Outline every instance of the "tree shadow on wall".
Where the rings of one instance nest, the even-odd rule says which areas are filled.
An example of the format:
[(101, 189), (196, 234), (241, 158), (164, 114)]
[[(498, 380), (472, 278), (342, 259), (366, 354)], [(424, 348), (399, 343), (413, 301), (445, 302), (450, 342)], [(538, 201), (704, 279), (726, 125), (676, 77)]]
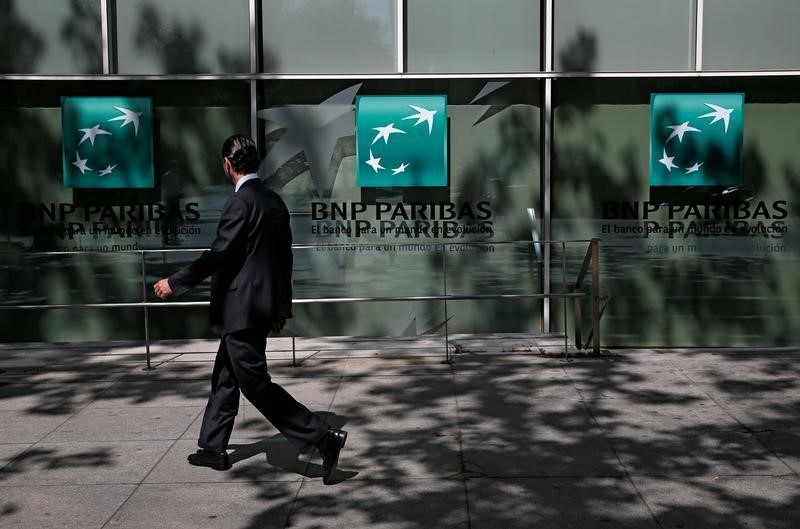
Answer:
[[(616, 243), (601, 246), (602, 290), (613, 297), (604, 316), (605, 343), (612, 346), (657, 344), (679, 346), (732, 344), (730, 336), (734, 334), (747, 343), (776, 345), (788, 344), (799, 315), (794, 301), (786, 296), (786, 282), (797, 283), (781, 269), (773, 256), (747, 255), (752, 238), (730, 238), (730, 248), (740, 247), (744, 253), (725, 255), (726, 251), (677, 257), (669, 254), (642, 255), (648, 245), (665, 245), (679, 249), (692, 245), (702, 248), (703, 239), (679, 235), (671, 239), (631, 239), (630, 243), (616, 236)], [(572, 79), (556, 81), (556, 92), (553, 173), (554, 226), (571, 219), (575, 228), (561, 226), (553, 236), (558, 239), (583, 237), (589, 231), (596, 237), (603, 217), (603, 202), (646, 201), (650, 198), (647, 169), (648, 152), (642, 148), (643, 142), (620, 143), (614, 136), (619, 132), (605, 124), (610, 116), (618, 124), (626, 122), (610, 114), (609, 107), (619, 105), (620, 111), (648, 105), (651, 92), (682, 92), (723, 91), (722, 84), (713, 80), (601, 80)], [(748, 201), (759, 200), (775, 183), (770, 183), (765, 155), (754, 142), (743, 146), (742, 166), (746, 184), (736, 195)], [(562, 63), (581, 71), (591, 71), (598, 51), (595, 38), (582, 31), (563, 53)], [(570, 268), (579, 266), (582, 255), (573, 255)], [(644, 135), (648, 124), (637, 121)], [(598, 114), (598, 105), (604, 105), (603, 114)], [(793, 189), (790, 176), (787, 190)], [(701, 225), (714, 224), (700, 220)]]

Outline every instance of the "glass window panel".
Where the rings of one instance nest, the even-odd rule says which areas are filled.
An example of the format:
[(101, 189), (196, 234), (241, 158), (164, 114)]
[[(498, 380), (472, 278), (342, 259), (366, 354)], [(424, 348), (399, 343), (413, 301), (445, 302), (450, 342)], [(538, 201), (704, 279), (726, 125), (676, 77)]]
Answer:
[[(800, 163), (800, 84), (795, 80), (729, 78), (725, 79), (597, 80), (559, 80), (554, 119), (553, 214), (553, 239), (601, 237), (601, 289), (612, 298), (602, 319), (604, 346), (788, 346), (800, 330), (800, 277), (796, 272), (800, 263), (800, 241), (797, 237)], [(745, 93), (743, 149), (741, 184), (723, 189), (687, 186), (680, 196), (661, 201), (659, 188), (649, 186), (650, 93), (719, 93), (733, 90)], [(705, 204), (738, 204), (741, 213), (721, 213), (719, 218), (705, 212)], [(671, 236), (664, 232), (630, 231), (653, 226), (668, 226), (671, 220), (684, 230)], [(736, 222), (750, 229), (785, 227), (786, 232), (728, 231)], [(569, 256), (573, 268), (583, 257), (579, 251)], [(555, 267), (554, 283), (561, 283), (560, 270)], [(630, 208), (623, 218), (612, 209)], [(705, 119), (691, 122), (704, 130)], [(652, 209), (644, 220), (647, 203)], [(776, 209), (775, 202), (787, 201)], [(677, 208), (670, 217), (670, 206)], [(560, 311), (553, 315), (560, 322)]]
[(800, 3), (782, 0), (708, 0), (704, 1), (703, 69), (715, 70), (795, 69), (800, 67), (800, 33), (797, 29), (800, 22)]
[[(220, 159), (221, 144), (230, 134), (250, 130), (250, 83), (241, 81), (161, 82), (8, 82), (0, 83), (0, 112), (11, 119), (0, 120), (0, 139), (7, 148), (0, 150), (0, 174), (10, 176), (0, 180), (0, 298), (9, 303), (126, 302), (142, 300), (140, 255), (130, 250), (204, 248), (213, 240), (222, 205), (233, 190), (225, 181)], [(154, 135), (155, 188), (149, 189), (72, 189), (63, 186), (61, 159), (61, 96), (108, 96), (113, 95), (150, 96), (153, 100), (156, 124)], [(139, 317), (130, 322), (129, 311), (112, 309), (102, 311), (52, 310), (25, 312), (26, 325), (16, 325), (20, 317), (0, 318), (0, 340), (70, 340), (76, 337), (75, 329), (82, 329), (81, 340), (99, 340), (141, 335), (141, 309), (134, 312)], [(168, 309), (151, 316), (152, 336), (166, 338), (209, 335), (207, 310), (185, 311)], [(147, 260), (147, 285), (167, 276), (196, 253), (149, 253)], [(30, 252), (83, 249), (102, 253), (89, 255), (30, 257)], [(205, 283), (185, 299), (208, 300), (208, 287)], [(31, 339), (31, 328), (42, 334)]]
[(231, 73), (250, 72), (249, 45), (249, 4), (247, 0), (230, 0), (223, 2), (215, 0), (124, 0), (116, 3), (119, 72), (125, 74)]
[(61, 74), (90, 74), (102, 72), (102, 52), (100, 0), (2, 0), (0, 4), (0, 72), (9, 73)]
[(540, 7), (538, 1), (524, 0), (507, 0), (499, 4), (490, 2), (470, 0), (407, 0), (407, 36), (406, 41), (408, 70), (412, 72), (505, 72), (538, 71), (540, 67)]
[[(540, 253), (530, 243), (537, 232), (539, 196), (539, 82), (527, 80), (508, 82), (462, 80), (458, 81), (372, 81), (355, 84), (351, 81), (286, 81), (261, 83), (260, 121), (266, 143), (262, 177), (283, 197), (292, 213), (293, 238), (297, 244), (327, 244), (335, 246), (295, 250), (295, 297), (439, 295), (446, 291), (452, 294), (532, 293), (539, 290)], [(449, 180), (446, 187), (381, 188), (359, 187), (356, 181), (356, 148), (354, 102), (357, 95), (418, 95), (447, 95)], [(298, 307), (296, 323), (304, 334), (400, 334), (408, 328), (421, 333), (441, 326), (444, 320), (441, 302), (315, 305)], [(375, 227), (378, 208), (401, 208), (391, 226), (398, 226), (413, 205), (422, 205), (431, 221), (430, 204), (451, 203), (459, 210), (467, 203), (474, 210), (481, 201), (491, 213), (491, 232), (444, 236), (390, 232), (356, 234), (354, 222), (322, 220), (312, 212), (318, 206), (364, 207), (357, 220), (369, 219)], [(448, 302), (450, 332), (476, 332), (496, 330), (538, 331), (539, 312), (535, 302), (481, 301)], [(414, 120), (394, 125), (412, 132)], [(453, 223), (464, 227), (470, 223), (464, 219)], [(381, 154), (375, 146), (376, 156), (390, 156), (389, 150)], [(509, 241), (520, 242), (516, 245), (491, 244)], [(325, 233), (323, 226), (342, 229)], [(408, 227), (422, 226), (410, 220)]]
[(694, 12), (694, 0), (672, 0), (668, 2), (652, 0), (559, 0), (554, 5), (554, 58), (556, 70), (565, 71), (620, 71), (685, 70), (693, 67), (692, 44)]
[(363, 73), (396, 71), (396, 0), (327, 0), (323, 2), (304, 0), (262, 0), (263, 63), (265, 72), (322, 73)]

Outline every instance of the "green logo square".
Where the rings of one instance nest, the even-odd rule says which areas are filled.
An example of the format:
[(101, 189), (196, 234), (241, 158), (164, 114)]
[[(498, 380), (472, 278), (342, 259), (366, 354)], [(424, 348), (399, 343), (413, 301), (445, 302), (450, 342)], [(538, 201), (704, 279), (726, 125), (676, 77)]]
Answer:
[(356, 148), (357, 164), (356, 177), (357, 185), (363, 187), (447, 187), (447, 101), (444, 95), (432, 96), (358, 96), (356, 100)]
[(70, 188), (152, 188), (154, 184), (153, 153), (153, 120), (152, 99), (143, 97), (62, 97), (62, 149), (64, 185)]
[(681, 94), (662, 93), (651, 95), (650, 154), (650, 186), (722, 186), (737, 185), (741, 184), (744, 93)]

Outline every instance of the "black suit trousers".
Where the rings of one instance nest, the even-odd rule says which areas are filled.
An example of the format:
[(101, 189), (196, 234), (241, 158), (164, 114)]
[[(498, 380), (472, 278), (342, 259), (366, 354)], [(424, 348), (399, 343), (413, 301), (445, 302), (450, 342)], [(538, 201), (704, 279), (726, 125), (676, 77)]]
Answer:
[(266, 332), (258, 329), (245, 329), (222, 336), (212, 375), (211, 392), (204, 415), (198, 445), (202, 448), (218, 452), (224, 451), (228, 444), (239, 407), (240, 391), (292, 444), (301, 449), (308, 444), (317, 445), (327, 431), (329, 426), (300, 403), (279, 385), (273, 382), (267, 370), (265, 351), (266, 347)]

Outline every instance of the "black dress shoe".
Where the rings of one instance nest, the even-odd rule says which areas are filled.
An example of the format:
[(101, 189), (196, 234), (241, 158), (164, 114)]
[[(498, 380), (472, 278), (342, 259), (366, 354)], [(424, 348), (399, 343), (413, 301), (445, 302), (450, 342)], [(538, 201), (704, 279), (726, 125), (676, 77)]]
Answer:
[(193, 465), (209, 467), (219, 471), (227, 470), (231, 468), (227, 452), (215, 452), (203, 449), (198, 449), (197, 452), (188, 456), (188, 462)]
[(347, 436), (347, 431), (331, 428), (323, 438), (318, 447), (323, 461), (323, 483), (327, 485), (332, 484), (331, 477), (338, 463), (340, 451), (344, 447)]

